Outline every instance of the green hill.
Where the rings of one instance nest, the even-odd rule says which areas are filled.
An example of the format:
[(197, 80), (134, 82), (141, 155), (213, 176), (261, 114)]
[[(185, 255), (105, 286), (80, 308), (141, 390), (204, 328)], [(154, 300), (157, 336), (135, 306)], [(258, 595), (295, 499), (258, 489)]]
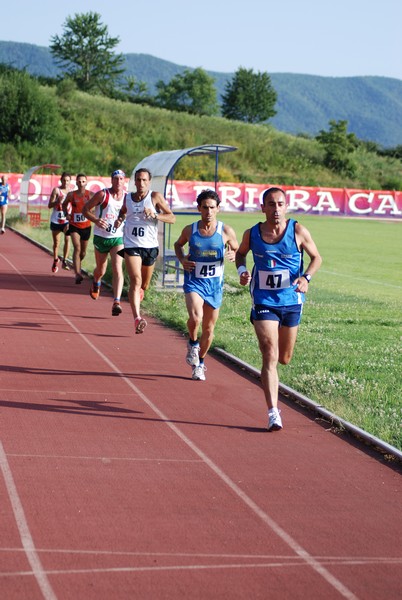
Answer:
[[(320, 129), (327, 129), (329, 120), (348, 120), (349, 131), (355, 133), (359, 139), (374, 142), (388, 149), (402, 144), (402, 80), (383, 77), (326, 77), (281, 73), (270, 73), (271, 80), (278, 95), (277, 114), (270, 122), (272, 126), (281, 131), (294, 134), (316, 135)], [(0, 41), (0, 63), (4, 63), (38, 76), (55, 77), (59, 74), (59, 70), (48, 48), (22, 43)], [(175, 74), (183, 72), (186, 67), (145, 54), (126, 54), (125, 59), (126, 76), (132, 76), (146, 83), (151, 93), (155, 93), (155, 85), (158, 80), (169, 81)], [(213, 72), (208, 73), (215, 78), (219, 98), (224, 91), (226, 83), (234, 74)]]
[[(350, 178), (323, 167), (324, 150), (317, 140), (293, 135), (278, 131), (269, 125), (252, 125), (216, 117), (197, 116), (134, 104), (75, 91), (63, 94), (62, 88), (46, 87), (46, 95), (57, 103), (59, 121), (50, 138), (40, 144), (24, 142), (0, 144), (0, 170), (12, 172), (23, 172), (33, 165), (49, 163), (61, 164), (63, 169), (75, 172), (84, 171), (92, 175), (107, 175), (116, 168), (122, 168), (128, 173), (146, 156), (155, 152), (216, 143), (237, 146), (237, 151), (223, 155), (220, 161), (219, 175), (220, 181), (271, 184), (378, 189), (402, 189), (401, 160), (368, 151), (363, 144), (355, 150), (356, 177)], [(187, 157), (180, 162), (174, 174), (175, 179), (214, 181), (215, 163), (212, 157)]]

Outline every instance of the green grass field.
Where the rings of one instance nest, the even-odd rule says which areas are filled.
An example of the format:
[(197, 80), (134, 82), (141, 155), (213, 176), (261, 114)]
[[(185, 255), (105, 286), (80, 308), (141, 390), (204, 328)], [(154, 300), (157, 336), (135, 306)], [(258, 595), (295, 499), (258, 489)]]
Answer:
[[(402, 282), (402, 223), (398, 222), (301, 215), (298, 219), (310, 230), (323, 258), (323, 265), (310, 285), (294, 356), (291, 365), (279, 367), (281, 382), (304, 394), (346, 420), (402, 450), (401, 304)], [(226, 292), (215, 334), (214, 345), (222, 348), (257, 368), (260, 368), (260, 355), (252, 326), (249, 322), (250, 300), (248, 290), (240, 286), (234, 264), (228, 263), (225, 270)], [(187, 316), (182, 293), (178, 291), (160, 292), (154, 287), (144, 299), (144, 310), (185, 334)], [(233, 226), (240, 241), (243, 231), (261, 219), (259, 214), (229, 214), (221, 214), (221, 219)], [(51, 247), (51, 238), (48, 226), (33, 229), (16, 221), (12, 225), (24, 230), (47, 247)], [(180, 215), (169, 233), (172, 245), (183, 227), (197, 217)], [(94, 261), (91, 248), (84, 265), (89, 271), (93, 271)]]

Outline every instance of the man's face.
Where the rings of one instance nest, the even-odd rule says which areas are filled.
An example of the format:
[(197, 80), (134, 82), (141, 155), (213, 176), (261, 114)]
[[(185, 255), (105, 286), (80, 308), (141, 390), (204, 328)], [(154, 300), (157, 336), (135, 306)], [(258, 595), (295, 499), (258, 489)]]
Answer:
[(264, 203), (262, 206), (262, 211), (266, 216), (267, 221), (273, 222), (277, 224), (281, 223), (285, 218), (286, 213), (287, 209), (286, 199), (283, 193), (279, 191), (273, 192), (266, 198)]
[(219, 207), (217, 204), (216, 200), (212, 199), (206, 199), (201, 202), (201, 204), (198, 208), (198, 210), (201, 214), (202, 219), (207, 222), (209, 222), (217, 218), (215, 217), (219, 211)]
[(88, 178), (80, 176), (82, 177), (78, 177), (76, 181), (76, 184), (79, 190), (84, 190), (87, 184), (87, 179)]
[(125, 177), (122, 175), (117, 175), (112, 178), (112, 189), (117, 192), (117, 191), (121, 191), (123, 189), (125, 182)]
[(67, 176), (65, 176), (61, 178), (61, 186), (64, 188), (68, 188), (70, 185), (71, 181), (71, 177)]
[(135, 183), (137, 192), (139, 192), (143, 194), (147, 192), (148, 192), (150, 185), (150, 181), (149, 174), (146, 172), (138, 172), (135, 178)]

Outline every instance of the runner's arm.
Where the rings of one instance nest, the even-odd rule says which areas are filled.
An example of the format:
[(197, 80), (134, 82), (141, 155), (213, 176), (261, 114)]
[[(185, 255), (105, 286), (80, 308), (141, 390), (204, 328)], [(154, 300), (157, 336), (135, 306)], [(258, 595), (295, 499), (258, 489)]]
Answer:
[(246, 259), (247, 255), (250, 250), (250, 231), (249, 229), (244, 232), (242, 240), (237, 251), (235, 260), (240, 280), (240, 284), (244, 286), (249, 284), (251, 280), (251, 274), (248, 270), (246, 264)]

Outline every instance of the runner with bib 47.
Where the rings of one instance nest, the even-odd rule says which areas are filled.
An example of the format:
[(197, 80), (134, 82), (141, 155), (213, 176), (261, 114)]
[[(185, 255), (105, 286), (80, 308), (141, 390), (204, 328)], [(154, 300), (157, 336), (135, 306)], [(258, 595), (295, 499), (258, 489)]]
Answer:
[[(250, 320), (254, 327), (262, 356), (261, 380), (268, 409), (268, 431), (283, 429), (278, 404), (279, 379), (277, 370), (278, 362), (285, 365), (289, 363), (292, 357), (299, 327), (304, 299), (311, 279), (321, 266), (322, 260), (310, 233), (304, 226), (292, 219), (286, 219), (287, 206), (285, 193), (281, 188), (273, 187), (265, 191), (262, 198), (262, 211), (265, 216), (265, 222), (259, 223), (245, 231), (236, 256), (236, 263), (241, 285), (250, 285), (252, 304)], [(251, 249), (255, 266), (250, 273), (246, 265), (246, 256)], [(309, 256), (310, 262), (305, 270), (303, 263), (303, 252)]]

